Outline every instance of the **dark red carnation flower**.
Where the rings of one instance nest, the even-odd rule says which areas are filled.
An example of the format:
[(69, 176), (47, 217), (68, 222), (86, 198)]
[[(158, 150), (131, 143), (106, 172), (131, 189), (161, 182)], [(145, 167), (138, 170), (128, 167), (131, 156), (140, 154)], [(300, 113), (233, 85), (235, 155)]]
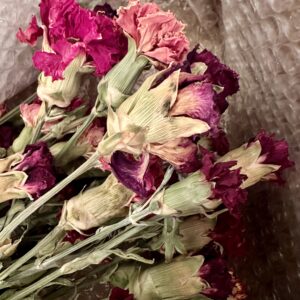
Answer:
[(25, 190), (35, 199), (39, 198), (41, 196), (55, 185), (56, 181), (56, 177), (53, 174), (52, 170), (49, 170), (43, 167), (36, 167), (26, 172), (28, 176), (28, 177), (24, 185)]
[(213, 240), (222, 245), (224, 249), (224, 255), (233, 258), (241, 257), (245, 256), (246, 252), (246, 248), (245, 229), (246, 231), (242, 218), (238, 219), (234, 217), (228, 213), (224, 213), (219, 215), (217, 221), (216, 227), (214, 229), (210, 234), (210, 236)]
[(224, 112), (228, 106), (228, 102), (226, 101), (226, 97), (235, 94), (239, 89), (239, 75), (227, 66), (221, 63), (219, 59), (209, 51), (205, 49), (199, 53), (197, 51), (200, 45), (198, 45), (188, 54), (187, 58), (187, 62), (184, 67), (191, 72), (191, 65), (196, 62), (201, 62), (207, 64), (207, 69), (204, 74), (205, 78), (210, 82), (223, 88), (221, 92), (215, 94), (215, 101), (219, 109), (220, 113)]
[(113, 287), (115, 288), (112, 288), (109, 298), (109, 300), (134, 300), (134, 298), (132, 294), (130, 294), (128, 290), (125, 290), (117, 287)]
[(224, 259), (220, 258), (216, 258), (208, 261), (202, 265), (199, 271), (199, 276), (207, 282), (211, 287), (204, 289), (201, 293), (210, 298), (216, 300), (226, 300), (228, 296), (232, 295), (232, 289), (233, 291), (234, 284), (233, 280), (226, 263)]
[(228, 209), (231, 214), (238, 218), (241, 216), (241, 210), (245, 203), (247, 199), (247, 192), (240, 187), (242, 183), (247, 177), (247, 176), (240, 173), (240, 169), (230, 170), (236, 163), (235, 161), (223, 162), (215, 163), (215, 159), (213, 154), (207, 150), (201, 147), (200, 150), (202, 153), (202, 165), (201, 170), (205, 175), (207, 179), (215, 184), (213, 191), (212, 199), (221, 199), (223, 203)]
[(277, 140), (274, 138), (274, 134), (268, 134), (263, 130), (257, 134), (255, 138), (250, 140), (248, 144), (249, 145), (255, 141), (259, 141), (262, 149), (259, 160), (260, 163), (268, 164), (272, 164), (280, 166), (279, 170), (275, 172), (276, 177), (276, 181), (280, 183), (285, 183), (281, 176), (282, 171), (287, 168), (294, 166), (294, 162), (289, 159), (288, 143), (284, 139), (280, 140)]
[(17, 131), (11, 124), (7, 123), (5, 124), (0, 126), (0, 147), (3, 148), (8, 149), (12, 144), (14, 140), (17, 136)]

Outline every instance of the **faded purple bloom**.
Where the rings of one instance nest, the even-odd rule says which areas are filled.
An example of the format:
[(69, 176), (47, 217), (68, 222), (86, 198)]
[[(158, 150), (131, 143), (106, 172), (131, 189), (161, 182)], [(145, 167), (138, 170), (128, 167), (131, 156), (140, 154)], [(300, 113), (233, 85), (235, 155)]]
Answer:
[(214, 182), (215, 184), (213, 191), (212, 199), (221, 199), (223, 203), (228, 209), (231, 214), (236, 217), (239, 218), (241, 214), (241, 210), (246, 202), (247, 198), (247, 192), (240, 187), (243, 181), (247, 179), (247, 176), (240, 173), (240, 169), (230, 170), (235, 164), (236, 166), (236, 161), (223, 162), (215, 163), (214, 156), (211, 152), (203, 148), (200, 149), (203, 155), (202, 158), (202, 166), (201, 170), (205, 175), (208, 180)]
[(274, 134), (269, 134), (262, 130), (256, 137), (249, 142), (249, 146), (253, 141), (259, 141), (262, 149), (259, 160), (260, 163), (267, 164), (271, 164), (280, 166), (279, 170), (275, 172), (276, 177), (276, 181), (280, 183), (284, 183), (284, 181), (281, 177), (281, 174), (284, 169), (294, 166), (294, 162), (289, 159), (288, 143), (284, 139), (280, 140), (276, 140), (274, 137)]
[(111, 18), (113, 18), (117, 16), (117, 11), (111, 7), (108, 3), (104, 3), (103, 5), (96, 5), (94, 9), (94, 11), (98, 13), (102, 13)]
[(28, 177), (23, 187), (26, 191), (28, 193), (35, 199), (39, 198), (41, 196), (55, 185), (56, 181), (56, 179), (54, 175), (52, 170), (49, 170), (43, 167), (36, 167), (26, 172), (28, 176)]
[(112, 155), (111, 160), (111, 166), (113, 173), (120, 182), (125, 186), (133, 191), (142, 198), (148, 197), (154, 190), (155, 174), (152, 174), (149, 168), (150, 164), (150, 158), (149, 154), (145, 154), (136, 160), (133, 155), (129, 154), (119, 151), (117, 151)]
[(16, 35), (17, 39), (21, 42), (30, 44), (31, 46), (35, 46), (37, 41), (38, 36), (42, 36), (43, 32), (42, 28), (38, 26), (36, 16), (33, 16), (31, 21), (27, 29), (24, 31), (20, 28)]
[(1, 125), (0, 128), (0, 147), (3, 148), (8, 149), (12, 144), (18, 133), (17, 132), (13, 126), (11, 124), (7, 123), (8, 124)]
[(171, 110), (170, 114), (173, 116), (186, 115), (191, 117), (195, 119), (199, 119), (206, 122), (209, 126), (213, 129), (217, 128), (220, 120), (220, 115), (215, 106), (214, 99), (214, 92), (212, 83), (198, 82), (194, 82), (183, 88), (179, 89), (177, 98), (175, 103)]
[(24, 151), (23, 155), (23, 159), (18, 165), (14, 167), (14, 170), (19, 171), (25, 172), (28, 176), (27, 180), (22, 188), (28, 193), (35, 199), (40, 197), (43, 194), (49, 190), (54, 186), (56, 182), (56, 178), (54, 174), (53, 165), (53, 158), (48, 148), (46, 143), (40, 142), (35, 144), (27, 146)]
[(29, 170), (40, 167), (48, 169), (52, 169), (53, 162), (53, 158), (50, 152), (46, 143), (42, 142), (38, 142), (38, 143), (30, 145), (27, 146), (24, 151), (24, 155), (23, 159), (14, 169), (14, 170), (27, 172)]
[(210, 298), (216, 300), (226, 300), (232, 293), (235, 283), (231, 274), (228, 268), (225, 260), (221, 258), (217, 258), (208, 261), (202, 265), (199, 271), (199, 276), (207, 282), (211, 287), (204, 289), (201, 293)]
[(188, 54), (187, 61), (185, 68), (191, 72), (191, 65), (196, 62), (201, 62), (207, 64), (207, 69), (204, 74), (205, 80), (211, 83), (222, 87), (223, 88), (222, 92), (215, 94), (215, 101), (219, 109), (220, 113), (224, 112), (228, 106), (226, 99), (226, 97), (235, 94), (239, 89), (239, 85), (238, 81), (239, 77), (237, 73), (232, 70), (227, 66), (221, 63), (219, 59), (209, 51), (205, 49), (199, 53), (197, 51), (199, 46), (197, 46)]

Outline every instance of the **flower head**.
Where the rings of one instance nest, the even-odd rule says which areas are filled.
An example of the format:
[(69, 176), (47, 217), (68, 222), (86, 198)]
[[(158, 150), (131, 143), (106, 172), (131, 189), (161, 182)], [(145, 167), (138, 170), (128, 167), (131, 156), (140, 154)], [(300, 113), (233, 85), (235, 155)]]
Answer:
[(232, 70), (227, 66), (221, 63), (218, 58), (209, 51), (205, 49), (199, 53), (198, 51), (198, 45), (187, 55), (187, 61), (185, 65), (186, 70), (191, 71), (193, 64), (198, 63), (204, 63), (207, 67), (203, 75), (204, 75), (205, 80), (215, 85), (222, 87), (222, 91), (215, 94), (215, 101), (219, 109), (220, 113), (224, 112), (228, 106), (226, 99), (226, 97), (235, 94), (239, 89), (238, 74)]
[(22, 160), (15, 168), (14, 166), (14, 170), (27, 172), (26, 171), (34, 169), (38, 167), (50, 169), (52, 169), (53, 163), (53, 158), (48, 148), (46, 143), (42, 142), (38, 142), (38, 143), (30, 145), (27, 146), (24, 151)]
[(112, 288), (109, 298), (109, 300), (134, 300), (134, 298), (132, 294), (130, 294), (128, 290), (125, 290), (117, 287), (113, 287), (115, 288)]
[(46, 144), (42, 142), (32, 145), (28, 145), (22, 155), (18, 155), (18, 157), (12, 156), (11, 162), (7, 161), (7, 166), (10, 168), (4, 173), (0, 174), (0, 188), (1, 192), (0, 201), (1, 202), (13, 199), (20, 199), (28, 197), (32, 199), (36, 199), (53, 187), (56, 183), (56, 179), (53, 168), (53, 158)]
[(231, 168), (236, 165), (236, 161), (220, 162), (215, 163), (214, 156), (213, 154), (203, 148), (201, 150), (203, 154), (202, 161), (202, 166), (201, 170), (209, 181), (214, 183), (213, 193), (211, 197), (213, 199), (221, 199), (224, 205), (227, 207), (231, 214), (237, 217), (240, 217), (240, 211), (247, 199), (247, 195), (246, 191), (241, 188), (243, 182), (247, 179), (246, 175), (241, 174), (241, 169), (236, 169), (232, 170)]
[(224, 249), (224, 255), (229, 257), (233, 259), (245, 256), (246, 252), (245, 226), (242, 218), (237, 219), (228, 213), (224, 213), (220, 215), (219, 214), (216, 225), (209, 235), (212, 239), (221, 245)]
[[(284, 140), (275, 140), (273, 134), (268, 134), (264, 131), (260, 131), (252, 142), (259, 141), (261, 148), (260, 159), (260, 163), (267, 164), (271, 164), (280, 166), (279, 170), (275, 172), (276, 178), (278, 181), (282, 182), (281, 173), (284, 169), (294, 166), (294, 161), (289, 160), (288, 143)], [(251, 146), (251, 140), (248, 145)]]
[(281, 174), (283, 170), (294, 165), (294, 163), (288, 159), (288, 146), (285, 140), (275, 140), (273, 135), (268, 134), (263, 131), (254, 138), (249, 141), (249, 143), (245, 144), (240, 147), (229, 152), (217, 160), (220, 162), (236, 161), (236, 165), (232, 167), (232, 169), (241, 168), (241, 173), (247, 175), (248, 179), (243, 182), (242, 187), (245, 188), (253, 185), (261, 180), (276, 181), (282, 184), (283, 180)]
[(189, 48), (189, 42), (183, 32), (184, 26), (181, 22), (179, 22), (171, 12), (164, 12), (154, 3), (141, 4), (138, 0), (130, 0), (128, 7), (121, 7), (118, 11), (119, 18), (118, 16), (117, 23), (136, 41), (138, 52), (165, 64), (168, 64), (172, 62), (181, 62), (184, 60)]
[(209, 285), (208, 287), (201, 291), (201, 293), (212, 299), (217, 300), (223, 300), (228, 298), (232, 293), (234, 286), (234, 282), (231, 274), (227, 266), (227, 263), (221, 258), (215, 258), (217, 259), (210, 260), (204, 263), (201, 267), (199, 271), (199, 275), (201, 279), (205, 280)]
[(37, 100), (29, 104), (25, 103), (20, 104), (19, 109), (20, 107), (20, 110), (21, 116), (25, 124), (25, 126), (34, 128), (37, 124), (39, 112), (41, 107), (41, 101)]
[(108, 128), (106, 137), (99, 145), (99, 152), (103, 155), (110, 155), (115, 151), (120, 150), (134, 154), (139, 155), (151, 148), (152, 145), (164, 144), (177, 139), (189, 137), (195, 134), (203, 133), (209, 130), (208, 124), (201, 120), (191, 118), (187, 116), (171, 116), (171, 110), (176, 101), (177, 95), (179, 75), (179, 71), (176, 71), (156, 87), (151, 88), (153, 83), (161, 73), (149, 77), (135, 94), (128, 98), (121, 105), (115, 113), (111, 108), (108, 113)]
[[(119, 151), (117, 151), (112, 155), (111, 160), (111, 164), (112, 172), (120, 182), (137, 194), (140, 198), (145, 198), (155, 191), (155, 181), (156, 177), (163, 173), (161, 163), (156, 159), (151, 159), (150, 155), (146, 153), (136, 159), (133, 155)], [(159, 173), (153, 173), (153, 165), (155, 164), (161, 169), (155, 170)]]

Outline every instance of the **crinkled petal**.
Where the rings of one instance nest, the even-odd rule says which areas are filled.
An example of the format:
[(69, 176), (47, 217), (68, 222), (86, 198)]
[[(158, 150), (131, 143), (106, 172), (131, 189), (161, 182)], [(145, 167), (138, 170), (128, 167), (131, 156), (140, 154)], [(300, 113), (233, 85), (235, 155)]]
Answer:
[(214, 99), (214, 92), (212, 84), (208, 83), (193, 83), (182, 89), (178, 93), (176, 101), (170, 113), (171, 116), (185, 115), (189, 116), (193, 118), (202, 120), (206, 122), (211, 128), (217, 128), (220, 120), (220, 114), (215, 106)]
[(160, 157), (162, 159), (168, 162), (174, 166), (178, 171), (185, 173), (190, 173), (195, 171), (200, 168), (199, 161), (197, 154), (197, 146), (190, 139), (186, 138), (179, 138), (168, 142), (164, 144), (151, 144), (149, 147), (149, 152)]
[(43, 30), (42, 28), (38, 26), (36, 16), (33, 16), (31, 21), (27, 29), (24, 31), (20, 28), (16, 35), (17, 39), (21, 42), (23, 43), (27, 43), (32, 46), (35, 46), (38, 38), (39, 37), (43, 35)]
[(28, 172), (28, 177), (25, 183), (24, 188), (28, 194), (29, 193), (35, 200), (41, 196), (55, 185), (56, 181), (55, 177), (51, 171), (43, 167), (38, 167), (34, 168)]
[(47, 169), (48, 169), (52, 168), (53, 162), (53, 158), (50, 152), (46, 143), (42, 142), (38, 142), (38, 143), (30, 145), (27, 146), (24, 151), (24, 157), (22, 161), (14, 168), (15, 170), (22, 171), (26, 172), (26, 171), (37, 167), (41, 167)]
[(51, 53), (40, 51), (35, 52), (33, 59), (34, 64), (36, 68), (43, 72), (47, 76), (52, 76), (53, 80), (63, 79), (63, 73), (66, 68), (76, 57), (82, 53), (84, 53), (83, 49), (83, 45), (80, 43), (72, 44), (64, 40), (60, 40), (55, 44), (53, 45), (53, 49), (56, 53)]
[(226, 263), (224, 259), (220, 258), (209, 260), (200, 267), (199, 273), (200, 277), (209, 283), (210, 287), (203, 290), (201, 293), (211, 298), (216, 300), (220, 300), (227, 299), (232, 293), (233, 288), (234, 284), (233, 280)]
[(198, 46), (197, 46), (188, 54), (187, 59), (191, 66), (194, 62), (202, 62), (207, 65), (207, 69), (204, 74), (209, 81), (214, 84), (223, 87), (223, 89), (221, 93), (215, 95), (215, 101), (218, 106), (221, 114), (225, 111), (228, 105), (226, 97), (235, 94), (239, 89), (239, 77), (237, 73), (232, 70), (227, 66), (221, 63), (218, 58), (206, 49), (199, 53), (197, 52)]
[(111, 160), (111, 164), (112, 170), (117, 179), (125, 186), (135, 192), (139, 197), (145, 198), (151, 194), (154, 190), (154, 178), (149, 169), (150, 158), (148, 154), (142, 155), (139, 159), (135, 159), (132, 155), (117, 151), (112, 155)]

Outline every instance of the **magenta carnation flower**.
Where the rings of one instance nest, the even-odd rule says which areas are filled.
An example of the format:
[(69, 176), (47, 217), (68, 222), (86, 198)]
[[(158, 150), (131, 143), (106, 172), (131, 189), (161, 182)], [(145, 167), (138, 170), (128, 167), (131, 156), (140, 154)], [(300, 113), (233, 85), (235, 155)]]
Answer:
[[(33, 59), (35, 66), (47, 76), (52, 76), (53, 80), (63, 79), (63, 72), (66, 68), (77, 56), (81, 55), (86, 57), (85, 64), (94, 66), (96, 76), (103, 76), (123, 57), (127, 50), (127, 41), (125, 37), (118, 28), (115, 21), (101, 13), (83, 8), (73, 0), (42, 0), (40, 6), (40, 13), (42, 21), (45, 27), (44, 32), (44, 40), (49, 44), (51, 51), (49, 52), (45, 46), (43, 51), (37, 51), (34, 55)], [(38, 36), (37, 34), (31, 39), (31, 45)], [(28, 42), (23, 37), (22, 42)]]
[(209, 181), (214, 182), (213, 195), (210, 197), (213, 199), (221, 199), (223, 203), (228, 209), (230, 213), (234, 216), (238, 218), (241, 216), (241, 210), (246, 202), (247, 198), (247, 192), (241, 188), (243, 181), (247, 179), (246, 175), (241, 174), (241, 170), (240, 168), (232, 170), (230, 169), (237, 164), (233, 161), (215, 163), (214, 155), (210, 152), (203, 148), (202, 147), (201, 151), (203, 155), (202, 160), (202, 165), (201, 170)]
[(168, 64), (172, 62), (182, 62), (185, 58), (189, 48), (189, 41), (183, 32), (184, 24), (178, 21), (172, 12), (163, 12), (156, 3), (150, 3), (142, 4), (138, 1), (133, 0), (129, 2), (128, 7), (121, 7), (118, 11), (119, 16), (116, 22), (136, 41), (138, 52), (165, 64)]

